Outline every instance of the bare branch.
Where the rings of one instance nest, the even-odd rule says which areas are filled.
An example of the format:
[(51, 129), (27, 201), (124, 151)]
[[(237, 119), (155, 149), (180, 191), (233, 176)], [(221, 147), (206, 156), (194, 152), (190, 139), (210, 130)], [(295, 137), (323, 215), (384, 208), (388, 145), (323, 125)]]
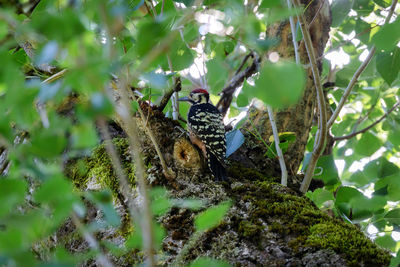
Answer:
[(333, 137), (333, 141), (337, 141), (346, 140), (356, 136), (357, 135), (365, 132), (372, 128), (376, 125), (380, 123), (382, 121), (392, 112), (398, 107), (400, 106), (400, 102), (397, 102), (388, 112), (383, 115), (376, 121), (367, 127), (361, 130), (357, 131), (354, 132), (348, 135), (343, 136), (339, 137)]
[[(294, 50), (296, 63), (299, 64), (300, 64), (300, 60), (298, 42), (297, 44), (296, 37), (296, 30), (295, 23), (293, 17), (294, 16), (290, 16), (289, 19), (289, 21), (291, 29), (292, 39)], [(291, 0), (287, 0), (287, 4), (289, 11), (292, 7)]]
[(279, 134), (276, 125), (274, 117), (274, 114), (272, 109), (271, 106), (267, 105), (268, 114), (272, 129), (275, 143), (275, 145), (281, 169), (281, 183), (282, 185), (287, 186), (287, 176), (288, 176), (286, 167), (285, 162), (282, 151), (279, 145), (280, 141), (279, 138)]
[[(375, 53), (377, 47), (373, 46), (367, 57), (364, 61), (359, 67), (356, 71), (352, 78), (343, 95), (335, 111), (332, 115), (327, 124), (328, 128), (330, 128), (333, 124), (338, 116), (349, 96), (354, 86), (358, 80), (358, 79), (370, 62)], [(385, 24), (389, 23), (390, 20), (395, 10), (398, 0), (393, 0), (393, 1), (388, 14), (385, 20)]]
[(170, 99), (174, 92), (178, 92), (181, 91), (182, 87), (181, 86), (181, 80), (178, 76), (175, 80), (175, 82), (174, 87), (165, 93), (158, 107), (158, 110), (162, 112), (168, 103), (169, 99)]
[[(325, 102), (324, 95), (320, 78), (314, 49), (306, 20), (304, 18), (303, 14), (299, 14), (298, 18), (302, 32), (305, 45), (311, 66), (311, 69), (313, 74), (314, 84), (316, 88), (318, 105), (318, 110), (319, 114), (318, 119), (318, 130), (316, 138), (316, 144), (312, 153), (311, 159), (307, 168), (306, 173), (300, 188), (300, 191), (304, 193), (308, 190), (308, 188), (313, 176), (317, 161), (323, 150), (325, 142), (327, 135)], [(300, 7), (301, 5), (299, 0), (293, 0), (294, 7)]]
[(232, 101), (233, 95), (236, 90), (239, 86), (241, 86), (245, 79), (246, 79), (250, 77), (258, 71), (261, 60), (259, 56), (255, 53), (253, 51), (252, 55), (253, 59), (253, 63), (248, 67), (244, 70), (238, 73), (232, 78), (230, 83), (221, 91), (222, 95), (216, 106), (221, 112), (224, 116), (229, 108)]

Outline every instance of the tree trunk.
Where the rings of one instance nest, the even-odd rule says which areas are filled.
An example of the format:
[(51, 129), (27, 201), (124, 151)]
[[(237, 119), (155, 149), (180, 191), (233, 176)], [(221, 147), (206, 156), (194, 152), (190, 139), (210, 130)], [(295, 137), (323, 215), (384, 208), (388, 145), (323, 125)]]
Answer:
[[(308, 56), (303, 41), (300, 41), (299, 51), (302, 64), (304, 65), (307, 73), (307, 81), (303, 96), (298, 103), (294, 106), (285, 110), (280, 110), (275, 113), (277, 126), (279, 132), (294, 132), (296, 136), (296, 140), (290, 146), (284, 156), (288, 169), (289, 175), (294, 175), (296, 174), (303, 159), (306, 145), (308, 140), (311, 127), (314, 124), (316, 104), (316, 90), (314, 84), (311, 68), (309, 64)], [(329, 33), (331, 22), (330, 9), (327, 1), (319, 0), (312, 1), (302, 0), (302, 2), (307, 8), (304, 14), (310, 28), (310, 32), (316, 56), (318, 60), (318, 66), (321, 74), (324, 48), (329, 37)], [(275, 48), (282, 58), (287, 58), (294, 59), (294, 52), (291, 31), (289, 21), (285, 21), (277, 25), (270, 27), (267, 32), (268, 36), (277, 38), (281, 40), (280, 44)], [(272, 132), (266, 109), (252, 107), (249, 112), (249, 118), (251, 122), (246, 123), (245, 128), (255, 131), (260, 133), (263, 139), (268, 142)], [(253, 163), (247, 162), (247, 166), (257, 166), (264, 165), (264, 169), (275, 169), (275, 176), (280, 176), (280, 170), (275, 168), (277, 161), (273, 161), (271, 166), (262, 159)], [(249, 158), (255, 158), (251, 154)]]

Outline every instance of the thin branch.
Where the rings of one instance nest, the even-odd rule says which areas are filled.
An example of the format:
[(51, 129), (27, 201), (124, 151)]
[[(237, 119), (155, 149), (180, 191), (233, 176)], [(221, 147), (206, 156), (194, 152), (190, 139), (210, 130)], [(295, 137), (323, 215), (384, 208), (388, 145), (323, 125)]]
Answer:
[(281, 169), (281, 184), (285, 186), (287, 186), (287, 176), (288, 176), (286, 167), (285, 162), (282, 151), (279, 145), (279, 134), (276, 125), (274, 117), (274, 114), (272, 109), (271, 106), (267, 105), (268, 114), (272, 129), (275, 143), (275, 145)]
[[(302, 32), (305, 45), (311, 66), (311, 69), (313, 74), (314, 84), (316, 88), (318, 107), (319, 116), (318, 117), (318, 130), (316, 138), (317, 140), (316, 146), (315, 146), (304, 178), (300, 188), (300, 192), (306, 193), (311, 182), (318, 159), (322, 152), (324, 147), (327, 135), (326, 118), (326, 112), (324, 95), (317, 65), (315, 53), (309, 31), (309, 28), (303, 14), (299, 14), (298, 18)], [(301, 5), (299, 0), (293, 0), (294, 6), (300, 7)]]
[(163, 155), (160, 149), (154, 134), (150, 128), (145, 122), (145, 117), (143, 111), (140, 106), (140, 103), (138, 106), (138, 111), (144, 124), (144, 126), (153, 144), (157, 154), (160, 160), (160, 162), (162, 166), (164, 176), (172, 183), (173, 183), (173, 178), (175, 178), (175, 174), (167, 165)]
[(382, 121), (392, 112), (398, 107), (400, 106), (400, 102), (397, 102), (388, 112), (383, 115), (376, 121), (367, 127), (361, 130), (357, 131), (354, 132), (348, 135), (343, 136), (339, 137), (333, 137), (333, 141), (337, 141), (346, 140), (351, 138), (354, 137), (359, 134), (364, 133), (378, 124)]
[[(299, 48), (298, 44), (296, 40), (296, 28), (295, 23), (292, 15), (291, 17), (290, 15), (289, 20), (289, 21), (291, 29), (292, 39), (294, 50), (296, 63), (299, 64), (300, 64)], [(293, 9), (292, 8), (291, 0), (287, 0), (287, 5), (289, 10)]]
[[(335, 111), (329, 120), (327, 124), (328, 128), (330, 128), (333, 124), (338, 116), (349, 96), (353, 88), (361, 74), (363, 72), (370, 62), (375, 53), (377, 47), (373, 46), (370, 52), (367, 57), (364, 61), (359, 67), (356, 71), (352, 78), (343, 95)], [(383, 25), (388, 24), (395, 10), (398, 0), (393, 0), (393, 1), (388, 14)]]
[(97, 241), (93, 235), (88, 231), (83, 226), (75, 212), (71, 214), (71, 218), (76, 227), (90, 247), (94, 250), (99, 252), (96, 257), (97, 257), (96, 262), (101, 266), (108, 267), (112, 267), (114, 266), (108, 258), (100, 251), (100, 247)]
[[(171, 100), (172, 108), (172, 116), (173, 120), (178, 120), (179, 109), (178, 102), (178, 94), (177, 92), (173, 92)], [(172, 72), (173, 74), (173, 68), (171, 60), (169, 54), (167, 54), (167, 59), (171, 74)], [(176, 79), (175, 77), (174, 80)]]
[(220, 110), (224, 117), (226, 113), (229, 108), (232, 101), (233, 95), (236, 89), (240, 86), (241, 86), (245, 79), (249, 78), (250, 77), (258, 71), (261, 60), (259, 56), (255, 53), (253, 53), (253, 63), (248, 67), (244, 70), (240, 72), (232, 78), (230, 83), (221, 91), (222, 95), (217, 104), (216, 107), (220, 109)]
[(149, 266), (155, 266), (154, 249), (154, 235), (151, 210), (150, 209), (150, 204), (146, 180), (146, 173), (142, 157), (139, 149), (140, 145), (138, 134), (138, 128), (136, 122), (133, 118), (131, 113), (129, 101), (129, 96), (127, 92), (129, 87), (126, 79), (121, 79), (120, 84), (117, 86), (121, 101), (119, 107), (115, 102), (116, 109), (119, 116), (123, 122), (123, 127), (125, 132), (128, 136), (130, 146), (130, 150), (136, 170), (135, 174), (138, 183), (139, 191), (142, 197), (142, 204), (143, 216), (141, 219), (141, 228), (143, 232), (142, 236), (143, 240), (144, 250), (148, 258), (148, 262)]
[(235, 73), (235, 75), (238, 75), (239, 73), (242, 69), (245, 64), (250, 57), (253, 57), (253, 52), (251, 52), (247, 54), (243, 59), (240, 66), (239, 67)]
[(178, 76), (175, 80), (175, 82), (174, 87), (165, 93), (158, 107), (159, 112), (160, 111), (163, 111), (166, 106), (167, 105), (169, 100), (174, 92), (178, 92), (181, 91), (182, 87), (181, 86), (181, 81), (179, 77)]

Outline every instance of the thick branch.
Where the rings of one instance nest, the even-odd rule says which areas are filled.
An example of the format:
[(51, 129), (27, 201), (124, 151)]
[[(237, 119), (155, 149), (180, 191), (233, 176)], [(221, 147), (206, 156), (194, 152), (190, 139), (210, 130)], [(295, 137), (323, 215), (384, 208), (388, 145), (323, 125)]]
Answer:
[(397, 102), (389, 111), (382, 116), (376, 121), (367, 127), (361, 130), (357, 131), (354, 132), (348, 135), (343, 136), (339, 137), (333, 137), (333, 141), (337, 141), (346, 140), (356, 136), (357, 135), (365, 132), (372, 128), (376, 125), (382, 121), (392, 112), (398, 107), (400, 106), (400, 102)]
[[(333, 124), (338, 116), (346, 101), (358, 79), (370, 62), (375, 53), (377, 47), (373, 46), (370, 52), (365, 60), (359, 67), (356, 71), (352, 78), (343, 95), (334, 113), (331, 117), (328, 122), (328, 128), (330, 128)], [(385, 24), (389, 23), (390, 20), (395, 10), (398, 0), (393, 0), (393, 1), (388, 14), (385, 20)]]

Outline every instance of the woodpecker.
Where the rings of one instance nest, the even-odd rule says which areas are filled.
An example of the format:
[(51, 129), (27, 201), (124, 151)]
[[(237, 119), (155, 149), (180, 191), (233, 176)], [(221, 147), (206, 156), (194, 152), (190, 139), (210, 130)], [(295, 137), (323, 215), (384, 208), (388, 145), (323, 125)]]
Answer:
[(195, 89), (186, 97), (180, 98), (179, 101), (187, 101), (192, 105), (189, 110), (188, 115), (188, 123), (189, 135), (191, 142), (199, 147), (202, 151), (204, 156), (207, 160), (208, 166), (216, 181), (228, 181), (225, 166), (226, 144), (225, 129), (222, 115), (216, 107), (209, 102), (209, 95), (207, 91), (203, 89)]

